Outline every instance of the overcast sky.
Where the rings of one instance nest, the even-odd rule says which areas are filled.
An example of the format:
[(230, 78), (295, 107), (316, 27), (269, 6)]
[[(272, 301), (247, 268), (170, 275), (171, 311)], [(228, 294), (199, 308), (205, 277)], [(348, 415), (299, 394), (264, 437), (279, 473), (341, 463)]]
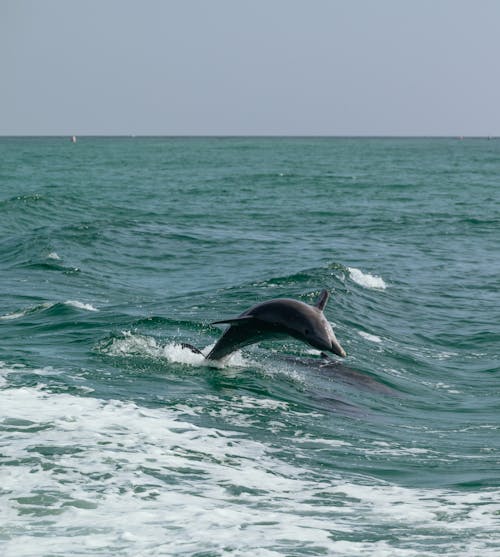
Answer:
[(286, 135), (500, 135), (500, 0), (80, 0), (0, 0), (0, 135), (37, 134)]

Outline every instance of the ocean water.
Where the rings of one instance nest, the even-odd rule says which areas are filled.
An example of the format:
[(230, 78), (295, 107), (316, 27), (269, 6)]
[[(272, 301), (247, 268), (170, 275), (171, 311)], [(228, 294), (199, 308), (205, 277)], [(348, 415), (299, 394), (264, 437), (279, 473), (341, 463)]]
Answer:
[[(129, 556), (345, 556), (500, 555), (500, 141), (483, 139), (199, 138), (81, 138), (74, 145), (66, 138), (0, 138), (0, 552), (4, 557)], [(332, 293), (325, 311), (348, 358), (325, 365), (315, 350), (294, 340), (260, 343), (235, 354), (224, 366), (212, 367), (179, 344), (185, 341), (204, 349), (216, 342), (223, 328), (209, 323), (238, 314), (259, 301), (286, 296), (313, 303), (323, 287)]]

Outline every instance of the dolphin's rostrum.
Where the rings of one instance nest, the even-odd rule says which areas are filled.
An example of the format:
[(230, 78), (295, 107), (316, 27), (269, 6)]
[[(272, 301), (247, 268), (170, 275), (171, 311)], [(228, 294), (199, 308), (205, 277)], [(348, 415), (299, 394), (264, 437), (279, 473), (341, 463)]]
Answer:
[(291, 336), (308, 344), (320, 350), (331, 352), (341, 357), (345, 357), (346, 353), (337, 340), (330, 324), (324, 315), (323, 310), (329, 298), (328, 290), (323, 290), (314, 307), (297, 300), (284, 298), (267, 301), (256, 305), (247, 310), (237, 317), (217, 321), (211, 324), (230, 324), (206, 358), (210, 360), (220, 360), (235, 351), (243, 347), (263, 340)]

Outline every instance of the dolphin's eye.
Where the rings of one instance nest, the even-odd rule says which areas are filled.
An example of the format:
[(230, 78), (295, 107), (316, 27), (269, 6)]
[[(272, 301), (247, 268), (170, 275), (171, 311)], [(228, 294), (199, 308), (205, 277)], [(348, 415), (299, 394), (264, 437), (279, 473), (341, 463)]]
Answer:
[(310, 332), (309, 329), (306, 328), (304, 332), (306, 334), (304, 335), (309, 335)]

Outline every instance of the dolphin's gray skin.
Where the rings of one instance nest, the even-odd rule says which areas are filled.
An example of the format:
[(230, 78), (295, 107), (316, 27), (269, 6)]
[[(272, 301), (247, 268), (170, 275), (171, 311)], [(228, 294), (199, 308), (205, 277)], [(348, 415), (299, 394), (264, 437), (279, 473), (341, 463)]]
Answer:
[(396, 397), (400, 397), (401, 393), (391, 386), (383, 382), (375, 376), (348, 367), (341, 362), (337, 360), (332, 359), (323, 352), (320, 357), (310, 357), (306, 358), (300, 357), (281, 356), (281, 359), (290, 364), (299, 368), (305, 367), (309, 370), (312, 368), (321, 375), (333, 375), (343, 383), (375, 392)]
[(346, 353), (337, 341), (330, 324), (322, 313), (329, 297), (328, 290), (323, 290), (314, 307), (299, 301), (285, 298), (272, 300), (255, 305), (235, 318), (220, 320), (211, 324), (230, 324), (206, 358), (210, 360), (220, 360), (235, 351), (243, 347), (267, 339), (280, 338), (291, 336), (308, 344), (320, 350), (331, 352), (341, 357), (345, 357)]

